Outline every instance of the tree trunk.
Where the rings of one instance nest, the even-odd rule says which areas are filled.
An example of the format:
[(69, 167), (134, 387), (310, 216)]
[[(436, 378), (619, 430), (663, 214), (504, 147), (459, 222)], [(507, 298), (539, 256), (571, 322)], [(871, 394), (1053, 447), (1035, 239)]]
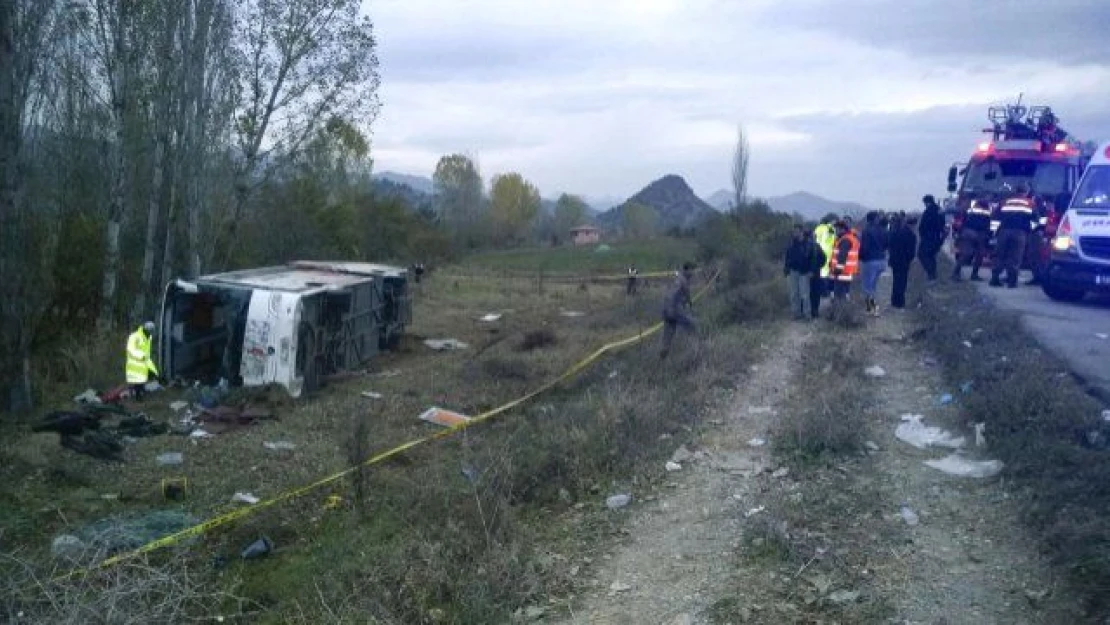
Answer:
[(115, 301), (118, 281), (120, 258), (120, 239), (121, 223), (116, 215), (111, 215), (108, 220), (106, 229), (105, 254), (101, 296), (101, 308), (97, 326), (102, 333), (109, 332), (114, 325)]
[(156, 142), (153, 167), (153, 177), (148, 206), (145, 243), (140, 285), (132, 312), (132, 324), (140, 323), (149, 313), (147, 306), (147, 294), (153, 291), (152, 285), (154, 269), (155, 249), (160, 218), (166, 147), (167, 138), (164, 133), (159, 133), (159, 137)]
[(16, 56), (14, 36), (14, 4), (0, 0), (0, 394), (0, 408), (23, 409), (23, 402), (19, 401), (21, 352), (19, 348), (23, 343), (22, 305), (23, 275), (20, 250), (24, 249), (22, 238), (24, 227), (19, 214), (19, 188), (21, 180), (18, 170), (22, 143), (21, 108), (16, 91)]
[[(172, 182), (169, 186), (169, 198), (167, 204), (167, 211), (165, 237), (163, 247), (162, 270), (159, 288), (168, 284), (173, 278), (175, 271), (173, 259), (174, 255), (174, 245), (175, 241), (177, 185)], [(156, 299), (160, 290), (155, 292)]]

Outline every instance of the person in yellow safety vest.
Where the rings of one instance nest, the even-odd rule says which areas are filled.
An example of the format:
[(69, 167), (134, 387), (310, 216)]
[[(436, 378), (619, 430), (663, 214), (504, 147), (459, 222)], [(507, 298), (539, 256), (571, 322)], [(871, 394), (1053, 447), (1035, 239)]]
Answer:
[(129, 335), (126, 348), (126, 380), (135, 398), (141, 400), (145, 394), (145, 387), (151, 375), (158, 376), (159, 372), (151, 356), (152, 336), (155, 330), (154, 322), (147, 321)]
[(832, 290), (832, 286), (829, 280), (830, 271), (828, 260), (832, 258), (832, 252), (837, 236), (831, 218), (827, 216), (814, 228), (814, 240), (824, 254), (826, 260), (826, 264), (821, 270), (820, 275), (823, 289), (822, 294), (825, 295), (830, 294)]
[(845, 221), (841, 221), (836, 223), (836, 229), (838, 236), (829, 263), (830, 271), (834, 284), (834, 299), (847, 299), (851, 289), (853, 279), (859, 273), (859, 260), (860, 240), (856, 234)]

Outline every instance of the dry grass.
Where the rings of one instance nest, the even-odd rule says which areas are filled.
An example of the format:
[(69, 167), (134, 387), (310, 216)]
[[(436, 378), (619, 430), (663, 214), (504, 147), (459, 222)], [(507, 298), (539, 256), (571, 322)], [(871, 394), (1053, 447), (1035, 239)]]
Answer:
[[(1042, 546), (1088, 597), (1091, 615), (1103, 618), (1110, 614), (1110, 455), (1103, 441), (1110, 440), (1110, 426), (1099, 418), (1102, 407), (1067, 371), (1066, 366), (1024, 334), (1009, 330), (1017, 325), (1018, 318), (989, 306), (967, 285), (946, 284), (932, 290), (917, 318), (920, 325), (914, 336), (943, 363), (945, 377), (955, 387), (971, 381), (975, 392), (961, 397), (962, 415), (967, 423), (986, 422), (992, 452), (1005, 462), (1007, 476), (1033, 533), (1043, 538)], [(977, 345), (973, 353), (962, 344), (970, 339)]]

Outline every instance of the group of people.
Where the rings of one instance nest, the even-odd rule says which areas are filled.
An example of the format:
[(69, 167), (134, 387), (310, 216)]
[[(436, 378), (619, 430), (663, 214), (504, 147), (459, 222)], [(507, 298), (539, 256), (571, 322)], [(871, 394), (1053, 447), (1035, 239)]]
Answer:
[(847, 215), (839, 220), (829, 215), (810, 232), (801, 223), (794, 227), (793, 237), (785, 253), (783, 271), (788, 280), (791, 310), (795, 319), (804, 320), (819, 317), (821, 299), (828, 298), (848, 300), (854, 282), (859, 281), (867, 313), (874, 316), (880, 314), (877, 298), (878, 281), (888, 266), (892, 270), (893, 281), (890, 305), (896, 309), (904, 308), (909, 271), (915, 258), (920, 262), (929, 280), (937, 280), (937, 256), (947, 235), (945, 219), (933, 195), (923, 197), (924, 210), (919, 220), (903, 212), (889, 214), (878, 211), (869, 212), (862, 227), (857, 227)]
[[(961, 280), (963, 267), (971, 266), (970, 280), (980, 280), (979, 270), (990, 240), (992, 219), (998, 219), (998, 226), (990, 286), (1001, 287), (1004, 273), (1007, 287), (1016, 288), (1021, 267), (1030, 242), (1038, 224), (1037, 208), (1030, 196), (1030, 188), (1023, 184), (1014, 189), (994, 212), (989, 197), (977, 198), (972, 201), (964, 216), (963, 222), (956, 239), (956, 262), (952, 277), (953, 280)], [(1038, 277), (1035, 270), (1033, 283)]]

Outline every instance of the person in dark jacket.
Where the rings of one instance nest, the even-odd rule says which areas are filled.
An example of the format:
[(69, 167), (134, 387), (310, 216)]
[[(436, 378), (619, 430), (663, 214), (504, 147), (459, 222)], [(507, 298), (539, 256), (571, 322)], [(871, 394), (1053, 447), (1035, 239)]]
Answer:
[(805, 237), (805, 230), (801, 224), (794, 226), (791, 242), (785, 252), (783, 273), (788, 279), (788, 286), (791, 310), (795, 320), (806, 320), (811, 310), (810, 299), (810, 279), (812, 272), (814, 244)]
[(889, 243), (889, 264), (892, 270), (893, 281), (891, 299), (891, 306), (895, 309), (903, 309), (905, 305), (905, 295), (908, 282), (908, 274), (917, 250), (917, 238), (914, 232), (913, 225), (903, 214), (899, 214), (893, 223)]
[(1013, 195), (1003, 203), (999, 211), (1000, 222), (997, 234), (996, 251), (990, 286), (1001, 286), (1000, 277), (1005, 270), (1008, 288), (1016, 288), (1027, 241), (1037, 221), (1034, 204), (1029, 197), (1029, 187), (1023, 184), (1018, 187)]
[(669, 289), (665, 297), (662, 314), (663, 328), (661, 357), (666, 358), (670, 351), (674, 336), (679, 326), (684, 328), (692, 333), (696, 331), (696, 324), (690, 312), (692, 301), (690, 286), (696, 266), (688, 262), (683, 265), (681, 271), (677, 273), (675, 281)]
[(958, 281), (962, 279), (962, 268), (969, 265), (972, 267), (971, 280), (976, 281), (980, 280), (978, 273), (990, 238), (991, 214), (989, 198), (984, 197), (973, 200), (965, 213), (963, 221), (956, 240), (957, 246), (956, 264), (952, 276), (953, 280)]
[(828, 259), (824, 251), (816, 241), (812, 231), (806, 231), (804, 237), (812, 246), (809, 282), (809, 300), (811, 317), (816, 320), (819, 315), (820, 302), (827, 292), (826, 279), (822, 278), (822, 273), (827, 267)]
[(859, 257), (862, 281), (862, 290), (864, 294), (866, 310), (868, 314), (878, 316), (878, 307), (875, 297), (879, 279), (887, 264), (886, 259), (888, 242), (886, 229), (882, 225), (882, 216), (876, 211), (872, 211), (866, 215), (864, 228), (861, 237)]
[(920, 239), (918, 251), (918, 257), (930, 281), (935, 281), (937, 277), (937, 266), (936, 257), (940, 250), (946, 235), (946, 229), (945, 220), (939, 206), (932, 195), (923, 196), (924, 211), (921, 217), (918, 229)]

